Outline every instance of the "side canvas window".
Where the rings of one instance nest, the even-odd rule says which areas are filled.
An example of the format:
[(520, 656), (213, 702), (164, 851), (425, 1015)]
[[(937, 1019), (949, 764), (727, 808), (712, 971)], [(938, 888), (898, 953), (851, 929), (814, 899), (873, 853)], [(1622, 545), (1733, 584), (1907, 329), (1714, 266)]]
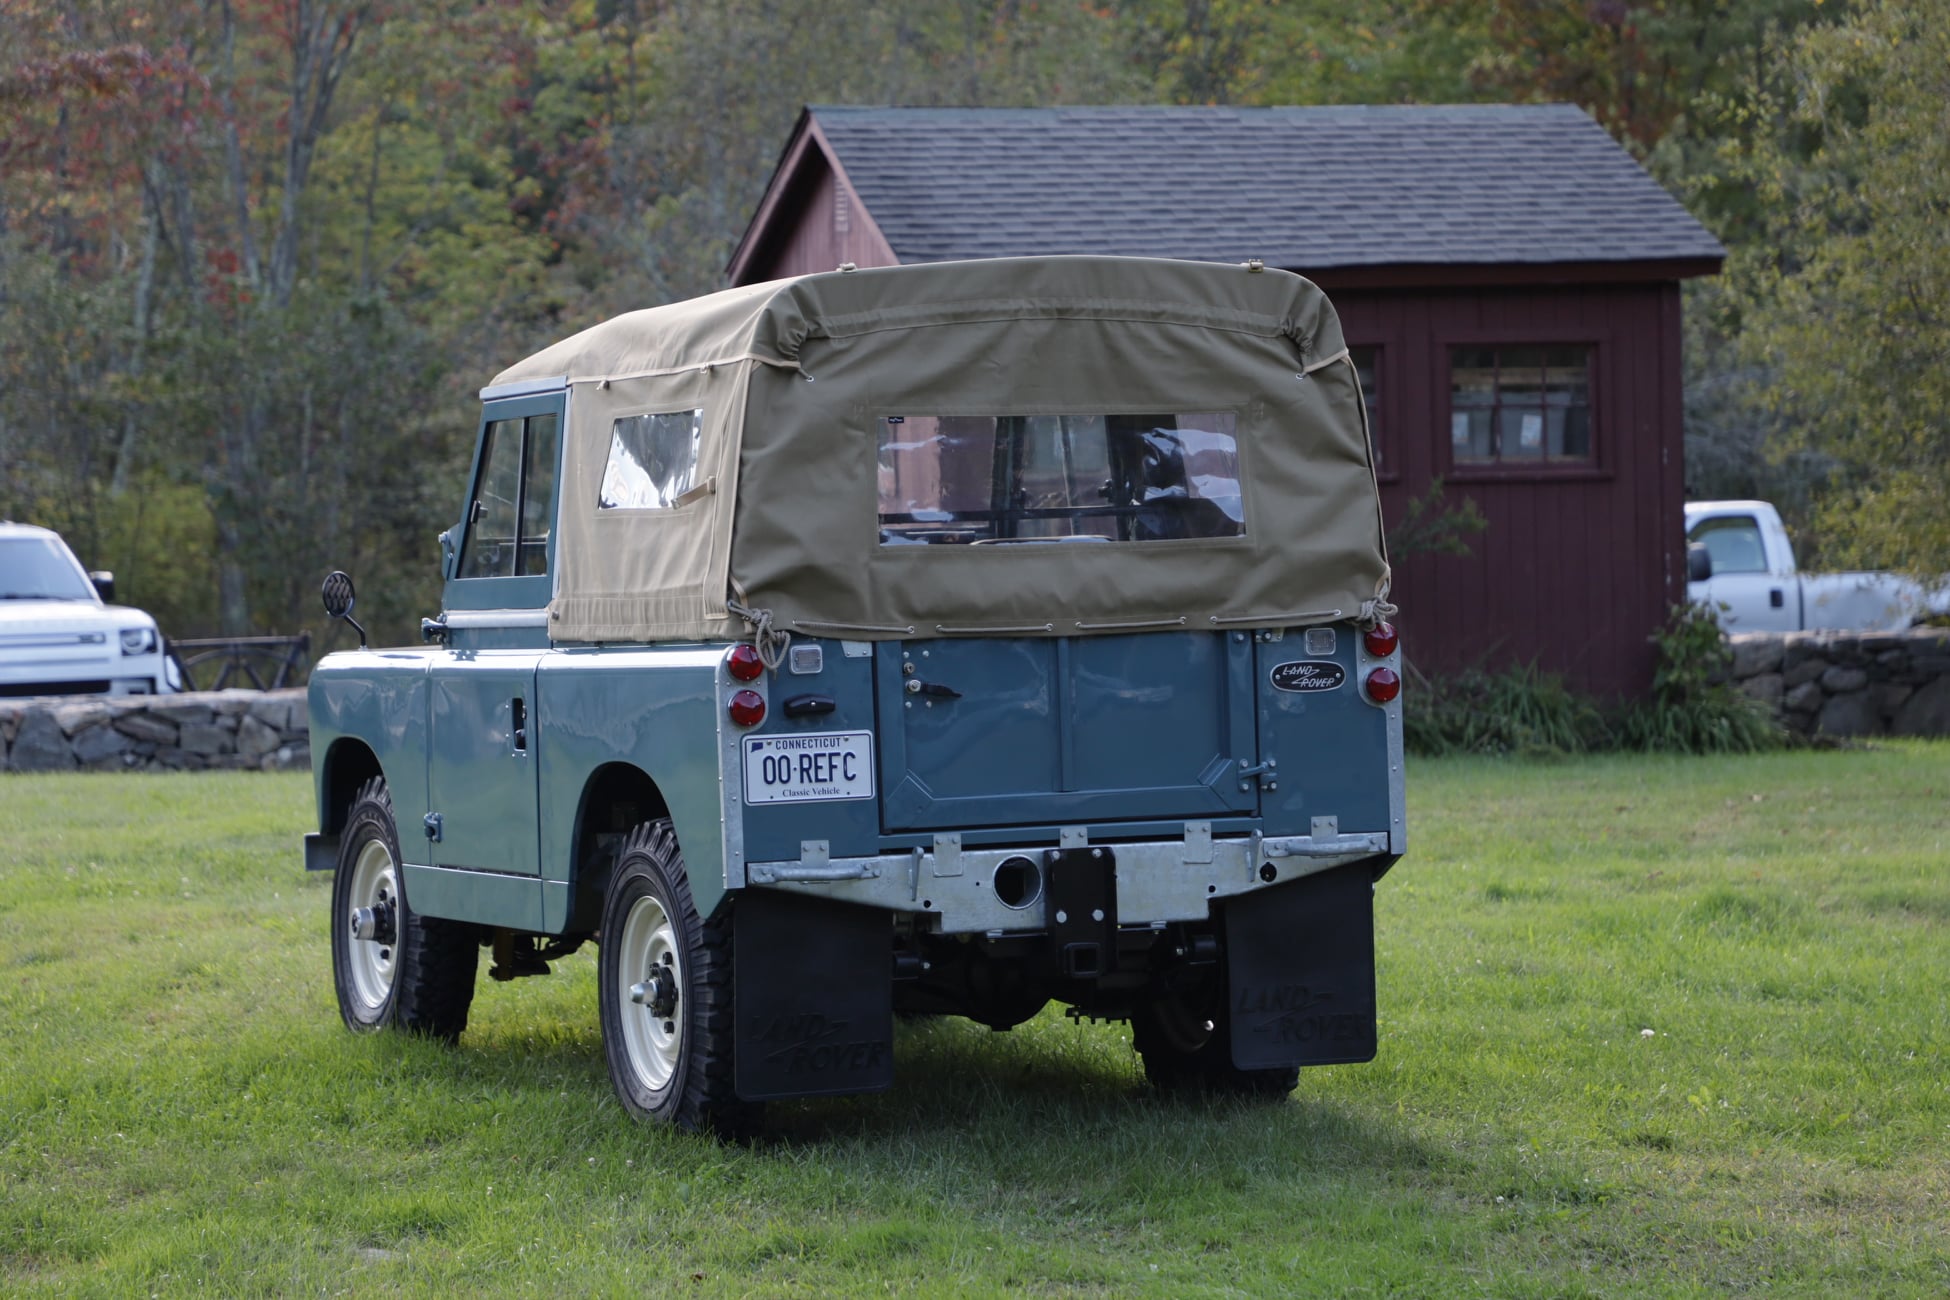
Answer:
[(555, 501), (555, 485), (560, 437), (560, 415), (551, 412), (491, 421), (484, 435), (474, 497), (469, 504), (463, 550), (455, 576), (462, 579), (547, 576), (548, 548)]

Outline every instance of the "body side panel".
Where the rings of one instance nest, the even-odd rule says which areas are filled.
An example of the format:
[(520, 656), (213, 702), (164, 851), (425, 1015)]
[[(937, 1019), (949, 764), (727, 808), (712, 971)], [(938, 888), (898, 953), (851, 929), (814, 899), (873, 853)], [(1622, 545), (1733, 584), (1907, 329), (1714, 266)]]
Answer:
[[(538, 668), (534, 711), (539, 788), (539, 826), (543, 887), (572, 882), (577, 814), (589, 776), (605, 763), (622, 762), (635, 766), (656, 783), (670, 811), (699, 914), (709, 916), (726, 889), (724, 801), (720, 793), (719, 727), (723, 712), (719, 677), (723, 646), (685, 645), (661, 648), (570, 648), (545, 656)], [(555, 890), (561, 911), (550, 907), (552, 925), (565, 924), (569, 890)]]

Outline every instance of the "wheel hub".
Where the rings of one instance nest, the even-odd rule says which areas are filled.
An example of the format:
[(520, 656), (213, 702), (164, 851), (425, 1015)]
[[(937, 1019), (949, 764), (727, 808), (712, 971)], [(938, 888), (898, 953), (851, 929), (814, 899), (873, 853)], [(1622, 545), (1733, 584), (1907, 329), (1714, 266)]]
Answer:
[(675, 1010), (678, 999), (678, 991), (673, 971), (668, 965), (656, 965), (645, 980), (631, 987), (630, 996), (632, 1001), (645, 1007), (651, 1014), (660, 1018), (668, 1018)]
[(396, 907), (392, 899), (382, 899), (373, 906), (354, 909), (351, 914), (350, 923), (353, 938), (390, 945), (396, 941)]

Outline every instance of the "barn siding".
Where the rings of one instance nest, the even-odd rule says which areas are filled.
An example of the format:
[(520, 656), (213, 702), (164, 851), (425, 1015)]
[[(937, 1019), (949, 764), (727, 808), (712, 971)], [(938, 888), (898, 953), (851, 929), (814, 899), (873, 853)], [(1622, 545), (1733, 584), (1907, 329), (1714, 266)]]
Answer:
[(861, 267), (894, 265), (898, 261), (844, 177), (835, 173), (821, 155), (796, 181), (802, 187), (790, 199), (795, 218), (777, 249), (767, 249), (754, 261), (748, 282), (830, 271), (849, 261)]
[[(1333, 295), (1349, 342), (1383, 347), (1388, 427), (1384, 452), (1397, 469), (1381, 481), (1385, 515), (1392, 524), (1437, 474), (1446, 478), (1450, 498), (1475, 500), (1489, 522), (1466, 557), (1421, 555), (1396, 558), (1396, 599), (1408, 652), (1424, 671), (1447, 672), (1533, 661), (1586, 690), (1609, 695), (1640, 693), (1649, 683), (1654, 657), (1647, 639), (1680, 594), (1682, 536), (1678, 306), (1677, 285), (1656, 283), (1420, 292), (1343, 290)], [(1473, 342), (1516, 344), (1576, 341), (1597, 345), (1592, 391), (1596, 470), (1562, 477), (1537, 472), (1502, 475), (1458, 469), (1449, 462), (1448, 350), (1453, 344)]]

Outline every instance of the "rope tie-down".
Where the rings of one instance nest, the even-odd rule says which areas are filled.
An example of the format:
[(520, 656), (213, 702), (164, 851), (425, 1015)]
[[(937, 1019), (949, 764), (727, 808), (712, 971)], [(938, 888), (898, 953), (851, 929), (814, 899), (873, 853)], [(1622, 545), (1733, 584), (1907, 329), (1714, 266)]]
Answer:
[(791, 632), (773, 628), (772, 623), (773, 615), (770, 609), (755, 609), (744, 604), (734, 597), (728, 597), (725, 603), (728, 612), (746, 622), (751, 629), (754, 644), (766, 669), (775, 674), (784, 661), (791, 639)]

